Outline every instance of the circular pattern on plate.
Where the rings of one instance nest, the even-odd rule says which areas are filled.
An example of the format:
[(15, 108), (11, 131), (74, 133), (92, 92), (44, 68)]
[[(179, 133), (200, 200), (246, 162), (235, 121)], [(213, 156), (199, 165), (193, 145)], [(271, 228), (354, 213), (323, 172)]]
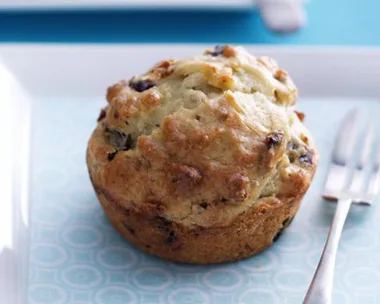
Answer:
[(341, 242), (342, 246), (347, 247), (347, 250), (354, 251), (364, 251), (373, 250), (377, 245), (377, 237), (374, 231), (357, 227), (353, 227), (351, 228), (347, 228), (343, 233)]
[(63, 232), (63, 239), (65, 243), (71, 246), (76, 248), (85, 249), (96, 248), (101, 244), (103, 239), (102, 234), (98, 230), (93, 227), (89, 225), (79, 224), (67, 227)]
[(67, 291), (60, 287), (56, 285), (50, 284), (37, 284), (30, 287), (28, 297), (29, 295), (29, 302), (32, 304), (62, 304), (67, 303), (68, 297)]
[(236, 270), (230, 269), (224, 268), (226, 269), (217, 269), (208, 271), (202, 278), (205, 285), (217, 291), (222, 292), (230, 292), (237, 288), (242, 284), (243, 280), (242, 274)]
[(144, 290), (151, 291), (158, 291), (163, 290), (169, 286), (173, 283), (173, 279), (171, 273), (167, 271), (163, 268), (157, 267), (146, 267), (136, 270), (132, 275), (132, 279), (136, 286)]
[(64, 224), (67, 220), (69, 216), (67, 210), (61, 207), (57, 204), (44, 204), (46, 205), (41, 205), (35, 208), (33, 208), (33, 213), (34, 217), (33, 219), (36, 223), (40, 224), (56, 226)]
[(64, 283), (73, 288), (81, 289), (85, 289), (92, 288), (98, 286), (101, 282), (103, 277), (101, 273), (97, 268), (93, 266), (77, 265), (73, 265), (63, 270), (62, 275), (62, 279)]
[(310, 280), (310, 278), (307, 272), (299, 270), (293, 269), (285, 269), (283, 270), (279, 270), (274, 277), (274, 282), (273, 286), (277, 286), (281, 289), (288, 292), (298, 292), (302, 291), (306, 289)]
[(236, 302), (238, 304), (246, 304), (257, 303), (270, 304), (268, 303), (274, 304), (279, 303), (279, 299), (275, 292), (273, 290), (257, 288), (250, 288), (242, 293), (238, 298)]
[(124, 270), (131, 269), (135, 266), (138, 261), (137, 252), (132, 250), (125, 246), (114, 246), (105, 248), (98, 253), (97, 257), (97, 261), (99, 265), (107, 269), (112, 270), (120, 270), (118, 271)]
[(310, 239), (306, 233), (306, 232), (302, 231), (302, 228), (300, 228), (295, 231), (296, 230), (290, 230), (288, 229), (281, 238), (277, 242), (274, 246), (278, 249), (283, 251), (290, 252), (298, 252), (306, 249), (309, 248)]
[(101, 289), (97, 292), (96, 293), (94, 298), (94, 302), (100, 304), (110, 303), (115, 304), (126, 304), (126, 303), (130, 304), (137, 303), (137, 293), (122, 286), (109, 286)]
[(47, 267), (57, 267), (62, 264), (66, 262), (68, 258), (67, 254), (64, 249), (59, 246), (55, 244), (49, 243), (39, 243), (31, 246), (31, 261), (36, 264), (40, 266)]
[(88, 212), (93, 209), (99, 207), (98, 201), (94, 195), (93, 189), (88, 185), (82, 181), (81, 183), (81, 187), (70, 188), (66, 195), (65, 200), (65, 205), (70, 208), (74, 208), (78, 213), (83, 211)]
[(344, 276), (344, 281), (347, 287), (350, 289), (358, 291), (364, 291), (368, 292), (374, 290), (378, 290), (380, 280), (380, 276), (379, 272), (372, 268), (365, 267), (361, 268), (357, 268), (349, 270)]
[[(173, 262), (167, 262), (168, 267), (169, 267), (172, 272), (191, 273), (197, 274), (205, 271), (205, 266), (203, 265), (189, 264)], [(146, 255), (146, 259), (150, 259), (150, 255)]]
[[(108, 229), (113, 229), (112, 226), (102, 210), (100, 208), (94, 209), (93, 216), (96, 224), (94, 225), (101, 226), (102, 230), (103, 231), (104, 231), (103, 228)], [(93, 199), (96, 200), (96, 198)]]
[(168, 301), (166, 301), (170, 304), (205, 304), (210, 303), (210, 295), (202, 290), (197, 288), (191, 287), (180, 287), (175, 290), (171, 291), (168, 296)]
[(267, 272), (278, 268), (278, 258), (269, 248), (269, 250), (244, 260), (237, 262), (237, 265), (242, 268), (249, 271), (262, 272)]

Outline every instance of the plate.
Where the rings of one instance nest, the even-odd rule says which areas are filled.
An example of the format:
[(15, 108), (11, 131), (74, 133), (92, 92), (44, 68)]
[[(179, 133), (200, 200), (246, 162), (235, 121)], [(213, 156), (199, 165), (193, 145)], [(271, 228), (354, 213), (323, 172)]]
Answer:
[[(259, 255), (239, 262), (208, 266), (189, 265), (167, 262), (148, 255), (129, 245), (112, 229), (102, 213), (88, 178), (85, 162), (86, 143), (95, 125), (99, 110), (105, 103), (104, 97), (107, 86), (118, 80), (143, 72), (160, 59), (187, 56), (199, 53), (209, 46), (199, 45), (6, 45), (0, 46), (0, 86), (1, 98), (6, 101), (4, 109), (16, 118), (12, 137), (18, 139), (7, 153), (15, 167), (0, 173), (3, 182), (11, 172), (15, 177), (12, 181), (13, 193), (19, 193), (18, 189), (24, 189), (21, 196), (1, 197), (1, 207), (13, 221), (5, 221), (4, 212), (0, 213), (1, 232), (0, 279), (7, 283), (8, 303), (24, 303), (22, 299), (10, 298), (15, 296), (27, 297), (30, 304), (55, 303), (111, 303), (174, 303), (178, 304), (197, 303), (301, 303), (313, 274), (323, 247), (336, 206), (323, 201), (320, 197), (336, 130), (344, 114), (353, 107), (360, 106), (367, 113), (380, 114), (378, 78), (380, 79), (380, 49), (246, 46), (253, 54), (273, 56), (293, 77), (300, 90), (298, 108), (306, 113), (306, 123), (313, 133), (321, 155), (321, 163), (312, 186), (291, 226), (270, 249)], [(334, 287), (334, 303), (380, 303), (380, 237), (380, 205), (375, 203), (371, 208), (354, 206), (347, 220), (338, 254)], [(28, 114), (32, 105), (32, 119), (31, 153), (27, 154), (27, 147), (18, 145), (27, 142)], [(26, 173), (28, 154), (31, 160), (31, 174)], [(26, 195), (28, 183), (24, 176), (30, 176), (30, 192)], [(11, 235), (13, 241), (6, 243), (6, 235)], [(2, 158), (2, 166), (9, 163)], [(27, 283), (23, 279), (29, 273)], [(19, 130), (18, 125), (26, 126)]]

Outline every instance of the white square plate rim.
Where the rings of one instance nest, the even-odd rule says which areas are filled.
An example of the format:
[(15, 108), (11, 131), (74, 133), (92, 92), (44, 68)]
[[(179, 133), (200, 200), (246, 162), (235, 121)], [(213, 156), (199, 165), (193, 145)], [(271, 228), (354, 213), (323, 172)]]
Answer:
[[(211, 48), (218, 43), (202, 44), (140, 44), (136, 43), (124, 44), (104, 44), (100, 43), (90, 44), (0, 44), (0, 60), (15, 76), (23, 87), (33, 95), (44, 96), (62, 95), (68, 96), (104, 96), (105, 90), (109, 84), (120, 79), (133, 76), (134, 70), (142, 72), (153, 64), (165, 58), (175, 57), (179, 58), (201, 53), (207, 48)], [(335, 97), (364, 97), (375, 98), (380, 95), (380, 87), (377, 88), (376, 81), (380, 75), (380, 47), (312, 46), (303, 46), (283, 45), (282, 46), (242, 44), (253, 54), (270, 56), (276, 59), (281, 67), (288, 70), (300, 90), (300, 96)], [(139, 68), (130, 67), (130, 62), (126, 57), (136, 57)], [(90, 73), (104, 69), (108, 73)], [(47, 88), (45, 79), (50, 81)], [(71, 77), (65, 77), (69, 72)], [(52, 70), (61, 71), (55, 73)]]
[[(97, 44), (93, 45), (75, 44), (51, 44), (47, 45), (33, 44), (29, 45), (21, 44), (0, 45), (0, 66), (4, 65), (13, 76), (21, 87), (27, 91), (27, 95), (32, 97), (59, 96), (94, 96), (98, 97), (104, 94), (106, 86), (126, 74), (125, 68), (121, 62), (125, 54), (143, 56), (142, 68), (133, 72), (142, 71), (151, 64), (160, 59), (165, 58), (164, 54), (178, 54), (178, 57), (194, 54), (212, 45), (196, 44), (190, 45), (182, 44), (178, 45), (168, 44), (161, 45), (153, 44), (117, 44), (111, 45)], [(348, 96), (378, 98), (380, 91), (376, 80), (380, 78), (380, 48), (334, 47), (298, 47), (290, 46), (282, 47), (245, 45), (252, 53), (267, 54), (276, 58), (282, 66), (286, 67), (294, 77), (304, 96)], [(110, 59), (104, 62), (98, 62), (100, 70), (107, 67), (113, 72), (96, 81), (96, 74), (87, 71), (98, 61), (99, 57)], [(54, 80), (48, 72), (55, 64), (59, 71), (72, 72), (63, 87), (61, 76)], [(25, 282), (19, 281), (13, 286), (15, 294), (27, 294)], [(82, 87), (75, 86), (85, 76), (89, 77), (89, 85)], [(29, 244), (27, 239), (22, 243), (24, 247), (17, 248), (19, 252), (28, 252)], [(155, 51), (154, 58), (148, 57), (151, 50)], [(47, 91), (45, 83), (49, 80), (50, 87)], [(19, 200), (13, 204), (20, 205)]]

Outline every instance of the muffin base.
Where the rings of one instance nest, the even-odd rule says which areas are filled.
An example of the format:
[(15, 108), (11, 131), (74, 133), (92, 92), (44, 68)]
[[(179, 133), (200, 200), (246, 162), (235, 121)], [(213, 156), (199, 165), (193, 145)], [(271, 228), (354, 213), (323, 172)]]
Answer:
[(144, 251), (168, 260), (187, 263), (206, 264), (234, 261), (251, 256), (271, 246), (290, 223), (297, 211), (303, 196), (279, 199), (274, 197), (262, 198), (244, 213), (240, 215), (228, 226), (207, 228), (199, 227), (188, 227), (168, 220), (161, 216), (149, 216), (142, 210), (125, 209), (113, 199), (106, 190), (94, 185), (98, 197), (108, 219), (124, 238)]

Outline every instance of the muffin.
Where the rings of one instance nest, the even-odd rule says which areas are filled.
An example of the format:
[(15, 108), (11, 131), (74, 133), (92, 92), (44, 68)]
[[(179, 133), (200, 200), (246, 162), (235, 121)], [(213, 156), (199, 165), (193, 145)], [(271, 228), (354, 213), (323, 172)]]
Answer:
[(295, 215), (302, 199), (310, 185), (318, 162), (318, 156), (310, 134), (302, 122), (305, 115), (295, 111), (294, 107), (297, 97), (297, 90), (287, 72), (280, 68), (274, 60), (267, 57), (254, 57), (243, 48), (227, 45), (208, 50), (202, 55), (180, 60), (165, 60), (160, 62), (144, 75), (121, 81), (108, 88), (106, 97), (108, 102), (107, 106), (101, 110), (96, 128), (89, 141), (87, 151), (87, 162), (89, 174), (98, 198), (110, 222), (128, 241), (147, 252), (172, 261), (207, 264), (238, 260), (255, 254), (271, 246)]

